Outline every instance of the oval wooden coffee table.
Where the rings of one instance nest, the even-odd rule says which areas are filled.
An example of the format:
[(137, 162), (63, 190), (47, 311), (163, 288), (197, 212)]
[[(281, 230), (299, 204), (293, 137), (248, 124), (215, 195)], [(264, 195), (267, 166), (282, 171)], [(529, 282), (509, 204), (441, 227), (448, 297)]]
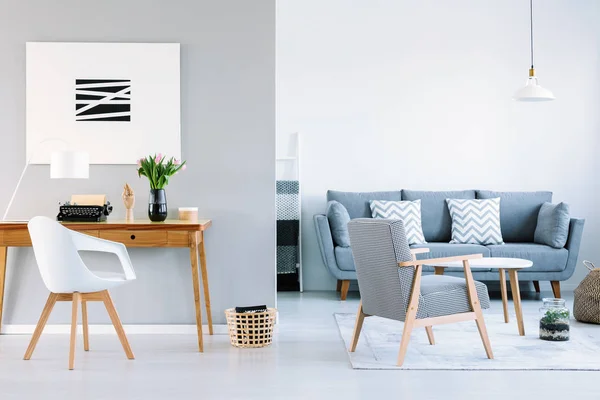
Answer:
[[(519, 334), (523, 337), (525, 334), (518, 278), (518, 270), (529, 268), (533, 265), (533, 261), (516, 258), (501, 258), (488, 257), (484, 258), (469, 260), (469, 265), (472, 270), (481, 269), (498, 269), (505, 323), (509, 322), (507, 290), (505, 275), (505, 271), (508, 271), (510, 282), (512, 295), (516, 316)], [(452, 267), (462, 268), (462, 261), (438, 264), (434, 266), (436, 275), (443, 275), (445, 268)]]

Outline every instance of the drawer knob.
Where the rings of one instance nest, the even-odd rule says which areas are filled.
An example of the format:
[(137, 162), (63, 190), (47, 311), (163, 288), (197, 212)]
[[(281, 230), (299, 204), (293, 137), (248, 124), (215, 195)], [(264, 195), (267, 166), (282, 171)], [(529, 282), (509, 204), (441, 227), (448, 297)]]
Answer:
[(135, 240), (136, 236), (132, 234), (130, 237), (132, 240)]

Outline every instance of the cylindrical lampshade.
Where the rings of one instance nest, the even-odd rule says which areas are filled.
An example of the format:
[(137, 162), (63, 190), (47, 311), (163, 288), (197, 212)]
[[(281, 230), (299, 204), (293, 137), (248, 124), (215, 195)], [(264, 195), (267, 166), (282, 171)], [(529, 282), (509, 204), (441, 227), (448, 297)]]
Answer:
[(87, 152), (75, 151), (60, 151), (51, 153), (50, 175), (51, 179), (89, 179), (89, 155)]

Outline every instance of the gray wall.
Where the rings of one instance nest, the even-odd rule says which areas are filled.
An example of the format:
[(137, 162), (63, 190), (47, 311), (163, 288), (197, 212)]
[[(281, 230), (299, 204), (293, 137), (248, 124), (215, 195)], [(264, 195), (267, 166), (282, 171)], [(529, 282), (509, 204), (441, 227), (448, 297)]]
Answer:
[[(136, 1), (108, 0), (93, 2), (74, 0), (0, 0), (0, 111), (0, 129), (3, 166), (0, 170), (0, 210), (6, 206), (25, 159), (25, 41), (181, 42), (181, 91), (182, 151), (189, 164), (187, 171), (173, 178), (167, 189), (170, 213), (174, 217), (178, 206), (198, 206), (201, 216), (213, 219), (213, 227), (206, 233), (206, 242), (214, 321), (223, 324), (223, 309), (240, 304), (275, 304), (275, 212), (274, 208), (275, 100), (275, 1), (219, 0)], [(192, 287), (188, 251), (184, 249), (132, 249), (130, 253), (138, 275), (137, 282), (113, 290), (113, 296), (124, 323), (194, 323)], [(136, 218), (145, 218), (148, 183), (137, 177), (134, 166), (91, 166), (90, 179), (86, 181), (50, 180), (48, 166), (31, 166), (26, 176), (9, 217), (25, 219), (37, 215), (56, 216), (57, 204), (74, 193), (106, 193), (116, 208), (110, 218), (118, 219), (125, 217), (120, 197), (123, 184), (129, 181), (137, 195)], [(32, 324), (36, 322), (48, 292), (41, 281), (31, 249), (11, 249), (9, 255), (4, 324)], [(48, 323), (68, 322), (68, 306), (60, 303)], [(95, 255), (86, 258), (95, 268), (107, 268), (114, 261), (109, 257)], [(93, 306), (90, 310), (90, 323), (109, 323), (106, 313)], [(120, 143), (104, 143), (99, 137), (98, 144), (108, 150)]]

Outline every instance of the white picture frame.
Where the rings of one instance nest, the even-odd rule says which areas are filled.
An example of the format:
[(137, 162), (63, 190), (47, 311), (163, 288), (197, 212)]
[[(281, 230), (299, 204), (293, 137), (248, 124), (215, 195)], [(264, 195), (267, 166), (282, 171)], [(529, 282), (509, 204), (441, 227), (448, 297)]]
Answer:
[(51, 152), (58, 150), (82, 150), (90, 153), (90, 164), (136, 164), (138, 158), (157, 153), (181, 159), (180, 74), (180, 45), (176, 43), (81, 43), (27, 42), (26, 47), (26, 155), (32, 164), (49, 164)]

